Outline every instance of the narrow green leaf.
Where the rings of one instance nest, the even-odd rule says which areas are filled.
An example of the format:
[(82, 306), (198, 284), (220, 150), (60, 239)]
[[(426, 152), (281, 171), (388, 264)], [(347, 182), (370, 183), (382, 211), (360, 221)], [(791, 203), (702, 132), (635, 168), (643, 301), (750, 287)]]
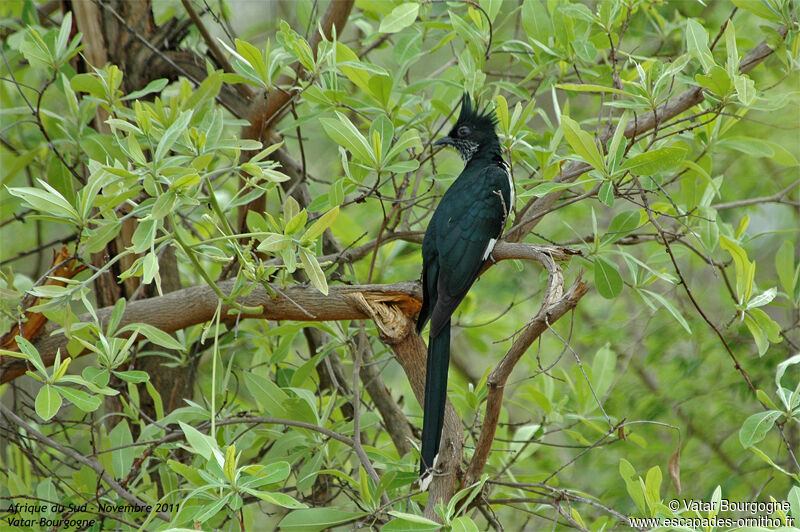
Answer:
[(191, 120), (194, 110), (182, 111), (178, 117), (166, 130), (159, 142), (155, 152), (154, 161), (161, 162), (165, 154), (172, 148), (179, 136), (183, 134)]
[(420, 4), (415, 2), (409, 2), (400, 5), (394, 8), (391, 13), (382, 20), (378, 31), (382, 33), (395, 33), (413, 24), (416, 19), (419, 10)]
[(778, 343), (782, 341), (780, 325), (771, 318), (762, 309), (756, 308), (752, 308), (749, 312), (759, 327), (763, 330), (770, 342), (774, 343)]
[(794, 485), (790, 490), (787, 496), (787, 500), (790, 504), (791, 514), (794, 519), (795, 523), (800, 522), (800, 486)]
[(562, 129), (566, 139), (576, 153), (597, 170), (604, 171), (605, 167), (605, 162), (593, 138), (586, 132), (581, 129), (577, 122), (567, 116), (562, 116), (561, 121)]
[(43, 385), (37, 394), (35, 401), (35, 411), (43, 420), (47, 421), (54, 417), (62, 405), (62, 399), (55, 386), (48, 384)]
[(763, 306), (768, 304), (776, 297), (777, 293), (777, 289), (773, 287), (751, 298), (747, 303), (746, 309), (751, 309)]
[(133, 323), (120, 328), (118, 333), (121, 333), (136, 330), (140, 334), (146, 337), (151, 342), (165, 348), (179, 351), (183, 350), (184, 346), (169, 334), (149, 324), (143, 323)]
[(738, 99), (743, 105), (748, 106), (754, 102), (756, 98), (756, 93), (754, 81), (746, 74), (739, 74), (734, 77), (734, 85)]
[(102, 402), (100, 397), (91, 395), (84, 391), (64, 386), (56, 386), (57, 390), (62, 396), (73, 404), (79, 409), (84, 412), (92, 412), (96, 410), (101, 406)]
[(688, 19), (686, 31), (687, 47), (689, 53), (699, 61), (703, 67), (703, 70), (708, 72), (715, 63), (713, 56), (708, 45), (708, 34), (706, 30), (700, 23), (693, 19)]
[(211, 437), (200, 432), (193, 427), (179, 420), (179, 425), (184, 433), (187, 441), (193, 450), (198, 454), (202, 456), (207, 460), (211, 459), (213, 454), (213, 450), (217, 448), (217, 444)]
[(165, 78), (159, 78), (148, 83), (144, 88), (130, 93), (121, 100), (125, 101), (130, 100), (135, 100), (152, 93), (160, 93), (164, 88), (168, 84), (169, 80)]
[(374, 163), (372, 149), (366, 139), (344, 114), (336, 112), (337, 119), (329, 118), (320, 118), (319, 120), (328, 136), (336, 142), (347, 149), (359, 160), (366, 163)]
[(237, 51), (246, 62), (251, 66), (265, 86), (269, 84), (269, 76), (264, 58), (260, 50), (248, 42), (240, 39), (235, 39), (235, 43)]
[(363, 511), (357, 512), (340, 510), (333, 508), (311, 508), (297, 510), (290, 513), (281, 521), (279, 525), (281, 530), (285, 531), (300, 532), (317, 532), (337, 525), (351, 522), (369, 514)]
[(686, 320), (678, 310), (669, 300), (658, 293), (650, 290), (643, 289), (642, 291), (653, 297), (655, 299), (671, 314), (686, 331), (688, 334), (692, 334), (691, 328)]
[(763, 440), (776, 421), (782, 413), (776, 410), (768, 410), (768, 411), (756, 413), (748, 417), (743, 424), (739, 432), (739, 440), (743, 447), (747, 448)]
[(286, 411), (284, 403), (288, 398), (287, 394), (282, 390), (272, 381), (252, 372), (244, 372), (243, 376), (246, 388), (254, 398), (263, 411), (268, 415), (275, 417), (286, 417)]
[(793, 298), (797, 281), (796, 270), (794, 264), (794, 244), (789, 240), (785, 240), (781, 245), (775, 257), (775, 263), (777, 274), (783, 290), (790, 298)]
[(664, 147), (644, 152), (624, 161), (619, 170), (628, 170), (637, 175), (651, 175), (661, 171), (668, 170), (680, 165), (683, 161), (687, 151), (683, 148), (675, 147)]
[(600, 181), (600, 179), (589, 179), (576, 182), (548, 182), (540, 184), (522, 194), (523, 197), (528, 196), (537, 195), (541, 196), (552, 192), (564, 190), (577, 186), (589, 183)]
[(638, 210), (628, 210), (618, 214), (612, 219), (603, 242), (603, 246), (612, 243), (626, 236), (639, 227), (641, 222), (641, 216)]
[(763, 0), (732, 0), (733, 5), (746, 10), (761, 18), (772, 21), (779, 21), (780, 17), (768, 7), (768, 3)]
[(755, 263), (748, 260), (745, 250), (735, 242), (722, 235), (719, 238), (720, 247), (730, 253), (734, 261), (736, 276), (736, 291), (739, 298), (739, 303), (741, 304), (749, 299), (751, 294), (754, 280), (755, 267)]
[(339, 207), (338, 205), (320, 217), (307, 229), (302, 238), (302, 240), (311, 242), (321, 235), (324, 231), (332, 225), (338, 216), (339, 212)]
[(304, 509), (309, 507), (307, 505), (298, 501), (289, 495), (277, 492), (267, 492), (255, 490), (247, 490), (255, 496), (277, 506), (293, 509)]
[(601, 186), (598, 192), (598, 199), (609, 207), (613, 207), (614, 203), (614, 194), (613, 185), (611, 181), (605, 181)]
[(601, 399), (609, 389), (615, 377), (616, 362), (617, 358), (616, 353), (610, 348), (610, 344), (607, 343), (597, 351), (592, 362), (592, 381), (595, 392)]
[(326, 278), (315, 256), (305, 248), (299, 248), (301, 261), (308, 276), (312, 284), (324, 295), (328, 296), (328, 287)]
[(754, 319), (748, 314), (744, 314), (743, 321), (753, 337), (756, 344), (759, 356), (763, 356), (769, 348), (769, 341), (766, 333)]
[(594, 281), (599, 293), (606, 299), (612, 299), (616, 297), (621, 293), (623, 285), (622, 279), (617, 269), (616, 265), (599, 256), (594, 260)]
[(590, 92), (611, 93), (623, 95), (628, 95), (627, 93), (621, 90), (614, 88), (600, 85), (588, 84), (562, 83), (564, 84), (556, 84), (554, 87), (569, 91), (582, 92)]
[(109, 446), (116, 449), (111, 452), (112, 466), (115, 478), (124, 478), (130, 473), (132, 465), (137, 453), (137, 449), (131, 446), (133, 439), (127, 419), (122, 419), (116, 425), (108, 434)]

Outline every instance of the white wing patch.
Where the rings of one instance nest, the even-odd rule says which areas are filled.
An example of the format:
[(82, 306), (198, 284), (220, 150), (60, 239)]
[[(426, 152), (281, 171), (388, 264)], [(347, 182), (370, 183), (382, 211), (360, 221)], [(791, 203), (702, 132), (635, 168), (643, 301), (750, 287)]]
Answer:
[(511, 175), (509, 165), (503, 161), (501, 163), (502, 167), (506, 174), (508, 179), (510, 194), (510, 199), (508, 209), (509, 213), (514, 208), (515, 202), (515, 193), (514, 186)]
[(489, 241), (489, 242), (483, 255), (482, 260), (487, 260), (487, 259), (493, 250), (495, 245), (498, 239), (492, 238)]

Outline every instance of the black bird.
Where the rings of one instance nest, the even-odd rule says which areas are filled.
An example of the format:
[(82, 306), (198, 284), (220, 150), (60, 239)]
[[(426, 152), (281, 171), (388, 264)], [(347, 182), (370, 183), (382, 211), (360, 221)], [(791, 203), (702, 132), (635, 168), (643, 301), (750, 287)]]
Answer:
[(490, 256), (496, 242), (500, 236), (514, 201), (514, 190), (509, 167), (502, 158), (501, 145), (495, 132), (496, 118), (493, 110), (480, 110), (472, 105), (470, 95), (465, 93), (461, 102), (460, 116), (449, 134), (437, 141), (433, 145), (451, 145), (457, 150), (467, 165), (442, 198), (431, 219), (425, 234), (422, 247), (423, 263), (423, 302), (417, 323), (417, 332), (421, 333), (427, 322), (431, 322), (428, 347), (421, 458), (421, 476), (434, 467), (440, 444), (445, 408), (450, 350), (450, 330), (451, 316), (478, 276)]

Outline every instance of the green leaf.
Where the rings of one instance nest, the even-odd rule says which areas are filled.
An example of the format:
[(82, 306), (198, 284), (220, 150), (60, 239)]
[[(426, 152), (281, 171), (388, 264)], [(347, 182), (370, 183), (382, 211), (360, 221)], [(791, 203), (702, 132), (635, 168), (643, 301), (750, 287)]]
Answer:
[(547, 11), (546, 3), (539, 0), (525, 0), (522, 5), (521, 21), (524, 28), (529, 39), (533, 39), (547, 45), (549, 41), (554, 34), (554, 27), (550, 17)]
[(417, 17), (420, 4), (415, 2), (408, 2), (395, 7), (389, 15), (382, 20), (378, 31), (382, 33), (395, 33), (413, 24)]
[(324, 232), (328, 228), (332, 225), (338, 216), (339, 212), (339, 208), (338, 205), (318, 218), (306, 231), (302, 237), (302, 240), (312, 242)]
[(601, 85), (587, 84), (564, 83), (562, 84), (556, 84), (554, 87), (569, 91), (582, 92), (590, 92), (611, 93), (623, 95), (628, 95), (628, 93), (618, 89)]
[(158, 92), (160, 93), (169, 82), (169, 80), (165, 78), (159, 78), (148, 83), (144, 88), (130, 93), (122, 99), (123, 101), (139, 99), (146, 95)]
[(619, 468), (620, 474), (625, 482), (628, 493), (635, 503), (642, 515), (644, 515), (646, 510), (644, 493), (640, 482), (634, 479), (636, 472), (632, 465), (626, 459), (620, 459)]
[(754, 319), (748, 314), (744, 314), (743, 321), (753, 337), (756, 344), (759, 356), (763, 356), (769, 348), (769, 341), (766, 333)]
[(765, 333), (770, 342), (774, 343), (778, 343), (782, 341), (780, 325), (771, 318), (762, 310), (758, 308), (751, 308), (749, 313), (758, 325)]
[(121, 227), (121, 222), (117, 221), (112, 221), (102, 225), (97, 228), (86, 233), (87, 237), (84, 241), (84, 245), (86, 246), (86, 251), (90, 253), (95, 253), (100, 251), (112, 240), (116, 237)]
[(594, 168), (601, 171), (605, 171), (605, 162), (593, 138), (586, 132), (580, 129), (580, 126), (568, 116), (562, 116), (561, 121), (562, 129), (566, 139), (575, 152)]
[(301, 262), (311, 282), (322, 294), (327, 296), (329, 291), (326, 278), (315, 256), (305, 248), (299, 248)]
[(786, 374), (786, 368), (787, 368), (796, 364), (800, 364), (800, 353), (799, 353), (788, 358), (779, 364), (777, 368), (775, 368), (775, 384), (778, 388), (782, 388), (781, 381), (785, 372)]
[(709, 90), (716, 95), (722, 98), (727, 95), (731, 85), (731, 81), (727, 71), (718, 65), (714, 65), (709, 72), (708, 75), (698, 74), (694, 77), (699, 85)]
[(747, 302), (746, 309), (753, 309), (759, 307), (764, 306), (768, 304), (776, 297), (777, 293), (777, 289), (773, 287), (753, 297)]
[(603, 246), (612, 243), (626, 236), (639, 227), (641, 219), (640, 211), (634, 210), (629, 210), (618, 214), (612, 219), (603, 242)]
[(47, 421), (54, 417), (62, 405), (62, 398), (56, 389), (56, 387), (49, 384), (42, 386), (37, 394), (35, 401), (35, 411), (43, 420)]
[(316, 532), (341, 524), (347, 523), (368, 515), (368, 512), (356, 512), (340, 510), (332, 508), (312, 508), (293, 511), (286, 516), (279, 524), (280, 529), (284, 531), (307, 532)]
[(133, 440), (129, 425), (126, 419), (122, 419), (116, 425), (108, 434), (109, 447), (115, 448), (111, 453), (112, 467), (115, 478), (124, 478), (130, 473), (132, 465), (138, 451), (132, 446)]
[(79, 409), (84, 412), (92, 412), (96, 410), (101, 406), (102, 402), (100, 397), (91, 395), (86, 392), (63, 386), (56, 386), (57, 390), (62, 396), (73, 404)]
[(597, 351), (592, 362), (592, 381), (595, 392), (601, 399), (609, 389), (615, 376), (616, 361), (617, 359), (615, 352), (611, 349), (609, 343), (607, 343)]
[(275, 233), (269, 235), (258, 245), (257, 250), (261, 252), (268, 253), (279, 252), (289, 247), (292, 241), (292, 237)]
[(548, 182), (540, 184), (529, 190), (524, 193), (522, 197), (536, 195), (541, 196), (549, 193), (568, 189), (572, 187), (600, 181), (600, 179), (588, 179), (576, 182)]
[(151, 342), (165, 348), (180, 351), (182, 351), (184, 346), (169, 334), (149, 324), (141, 323), (132, 323), (121, 328), (118, 332), (119, 333), (138, 330), (138, 333), (144, 336)]
[(800, 519), (800, 487), (796, 485), (790, 489), (786, 499), (790, 504), (791, 514), (796, 524)]
[(644, 152), (624, 161), (619, 170), (628, 170), (637, 175), (651, 175), (661, 171), (669, 170), (679, 165), (683, 162), (686, 152), (685, 148), (675, 147), (664, 147)]
[(161, 162), (164, 156), (173, 146), (179, 136), (183, 134), (191, 120), (194, 110), (182, 111), (178, 117), (167, 129), (160, 140), (155, 151), (154, 161)]
[(743, 447), (747, 448), (763, 440), (776, 421), (782, 414), (779, 410), (769, 410), (767, 411), (754, 414), (748, 417), (743, 424), (739, 432), (739, 440)]
[(746, 252), (735, 242), (722, 235), (719, 238), (720, 247), (724, 250), (730, 253), (734, 261), (736, 276), (736, 292), (740, 305), (749, 299), (753, 288), (755, 269), (755, 263), (748, 260)]
[(77, 225), (80, 224), (80, 217), (76, 209), (55, 189), (40, 179), (36, 179), (45, 190), (31, 187), (22, 187), (8, 188), (9, 193), (24, 200), (31, 208), (43, 213), (65, 218), (65, 220)]
[(359, 160), (366, 163), (373, 163), (375, 162), (371, 146), (360, 132), (350, 121), (346, 116), (336, 111), (337, 119), (329, 118), (321, 118), (319, 119), (325, 131), (331, 139), (347, 149)]
[(283, 405), (288, 399), (288, 395), (282, 390), (272, 381), (252, 372), (244, 372), (243, 376), (246, 388), (254, 398), (265, 414), (274, 417), (286, 417), (286, 410)]
[(237, 51), (244, 60), (251, 66), (265, 86), (269, 84), (269, 76), (264, 58), (260, 50), (248, 42), (240, 39), (235, 39), (235, 43)]
[(207, 460), (211, 459), (213, 455), (213, 451), (218, 448), (217, 444), (211, 437), (200, 432), (193, 427), (181, 421), (177, 422), (184, 433), (187, 441), (193, 450), (198, 454), (202, 456)]
[(308, 218), (308, 213), (305, 208), (291, 218), (286, 224), (284, 228), (284, 235), (292, 235), (296, 233), (305, 226)]
[(724, 35), (725, 39), (727, 56), (726, 67), (729, 76), (733, 77), (738, 73), (739, 59), (739, 55), (736, 40), (735, 27), (732, 19), (729, 19), (725, 27)]
[(72, 29), (72, 12), (67, 12), (64, 16), (56, 38), (54, 51), (56, 56), (60, 58), (66, 50), (70, 33)]
[(777, 274), (783, 290), (791, 300), (794, 295), (798, 277), (797, 276), (794, 264), (794, 246), (790, 240), (785, 240), (781, 245), (775, 257), (775, 262)]
[(599, 256), (594, 260), (594, 281), (600, 295), (607, 299), (614, 299), (622, 292), (623, 282), (616, 265)]
[(397, 511), (390, 511), (389, 514), (395, 518), (382, 528), (382, 532), (387, 530), (391, 532), (412, 531), (419, 531), (438, 530), (442, 525), (420, 515)]
[(652, 508), (661, 501), (660, 494), (660, 487), (662, 480), (662, 473), (659, 466), (653, 466), (647, 471), (645, 482), (645, 496), (649, 506)]
[(693, 19), (688, 19), (686, 31), (687, 47), (688, 51), (694, 58), (698, 59), (702, 66), (704, 71), (709, 71), (715, 64), (713, 56), (708, 45), (708, 33), (700, 23)]
[(776, 154), (770, 143), (758, 138), (743, 136), (727, 137), (718, 142), (718, 146), (726, 148), (733, 149), (754, 157), (772, 157)]
[(257, 490), (253, 490), (247, 489), (247, 491), (259, 498), (277, 506), (293, 509), (304, 509), (309, 507), (307, 505), (298, 501), (292, 497), (286, 494), (275, 492), (265, 492)]
[(149, 381), (149, 375), (147, 372), (139, 370), (130, 370), (128, 371), (112, 371), (112, 373), (121, 379), (127, 382), (132, 383), (141, 383)]
[(598, 198), (605, 204), (610, 207), (613, 207), (614, 203), (614, 191), (612, 182), (610, 180), (604, 182), (601, 186), (598, 192)]
[(737, 96), (737, 98), (742, 104), (747, 106), (752, 104), (756, 98), (756, 94), (754, 81), (745, 74), (739, 74), (734, 77), (734, 84)]
[(738, 7), (749, 11), (759, 17), (773, 21), (779, 21), (780, 17), (768, 7), (766, 2), (763, 0), (732, 0), (733, 4)]
[(653, 297), (655, 299), (674, 317), (687, 333), (691, 335), (692, 332), (687, 321), (674, 305), (669, 300), (658, 293), (650, 290), (643, 289), (642, 291)]

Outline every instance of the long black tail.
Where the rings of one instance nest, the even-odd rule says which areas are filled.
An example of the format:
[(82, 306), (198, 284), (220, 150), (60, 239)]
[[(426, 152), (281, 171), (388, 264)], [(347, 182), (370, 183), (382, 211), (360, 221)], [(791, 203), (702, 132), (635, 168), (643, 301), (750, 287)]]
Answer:
[(438, 336), (429, 338), (427, 361), (421, 457), (421, 474), (433, 466), (434, 459), (438, 452), (439, 448), (444, 418), (446, 399), (449, 361), (450, 353), (450, 324), (449, 320)]

